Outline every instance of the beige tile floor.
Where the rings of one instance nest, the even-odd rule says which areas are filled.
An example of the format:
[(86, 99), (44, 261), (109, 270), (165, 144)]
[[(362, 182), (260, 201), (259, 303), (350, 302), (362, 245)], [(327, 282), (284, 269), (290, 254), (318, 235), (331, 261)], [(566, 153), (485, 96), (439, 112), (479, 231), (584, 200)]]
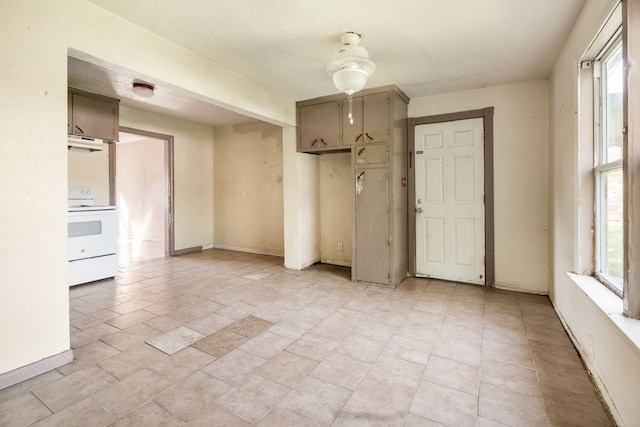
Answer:
[(611, 426), (588, 376), (547, 298), (424, 279), (407, 279), (395, 290), (350, 282), (348, 269), (321, 265), (301, 271), (284, 270), (282, 258), (215, 250), (167, 259), (149, 243), (136, 256), (129, 254), (116, 278), (71, 288), (70, 293), (71, 344), (76, 357), (73, 363), (0, 391), (0, 425), (5, 426), (422, 426)]

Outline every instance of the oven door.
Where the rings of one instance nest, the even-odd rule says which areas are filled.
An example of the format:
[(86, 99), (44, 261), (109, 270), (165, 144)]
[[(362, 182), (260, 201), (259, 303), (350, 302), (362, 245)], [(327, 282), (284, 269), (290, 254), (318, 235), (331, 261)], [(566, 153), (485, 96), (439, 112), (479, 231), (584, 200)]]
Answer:
[(116, 216), (115, 209), (102, 210), (69, 212), (68, 232), (69, 242), (68, 247), (69, 257), (69, 261), (115, 254), (117, 251), (117, 235)]

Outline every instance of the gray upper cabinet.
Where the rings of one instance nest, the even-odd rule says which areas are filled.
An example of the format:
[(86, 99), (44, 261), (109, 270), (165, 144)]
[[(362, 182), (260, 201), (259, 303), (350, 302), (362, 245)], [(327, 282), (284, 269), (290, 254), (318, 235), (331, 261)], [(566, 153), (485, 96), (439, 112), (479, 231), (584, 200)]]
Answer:
[(70, 88), (68, 94), (68, 134), (88, 137), (113, 141), (117, 141), (119, 137), (119, 100), (89, 93)]
[(340, 105), (339, 101), (332, 101), (302, 106), (298, 108), (298, 130), (299, 134), (298, 141), (298, 151), (307, 152), (318, 152), (339, 149), (340, 141)]
[(349, 102), (347, 99), (343, 100), (342, 109), (343, 145), (348, 146), (372, 143), (387, 142), (389, 138), (389, 92), (379, 93), (355, 97), (352, 99), (352, 112), (353, 124), (349, 120)]

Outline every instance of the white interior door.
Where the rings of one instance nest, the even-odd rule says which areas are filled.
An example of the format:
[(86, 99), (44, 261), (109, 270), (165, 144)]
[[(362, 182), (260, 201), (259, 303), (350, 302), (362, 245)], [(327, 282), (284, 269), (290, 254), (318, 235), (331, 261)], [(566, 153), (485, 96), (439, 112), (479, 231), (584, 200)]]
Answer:
[(415, 126), (416, 238), (416, 276), (480, 284), (485, 284), (485, 242), (484, 193), (484, 141), (483, 118), (479, 118)]

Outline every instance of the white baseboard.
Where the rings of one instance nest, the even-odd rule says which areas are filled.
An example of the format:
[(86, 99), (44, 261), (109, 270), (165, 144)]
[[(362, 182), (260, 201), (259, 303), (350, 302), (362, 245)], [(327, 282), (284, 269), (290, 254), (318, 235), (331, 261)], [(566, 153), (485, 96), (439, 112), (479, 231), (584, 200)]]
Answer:
[(351, 263), (349, 262), (345, 262), (337, 260), (325, 259), (321, 259), (320, 262), (324, 264), (328, 264), (333, 265), (345, 267), (351, 267)]
[(193, 247), (180, 249), (175, 250), (174, 253), (177, 256), (182, 255), (190, 253), (198, 252), (202, 251), (202, 247), (200, 246), (195, 246), (197, 247)]
[(60, 353), (41, 360), (0, 375), (0, 390), (34, 377), (43, 373), (50, 371), (73, 361), (73, 351), (70, 349)]
[(495, 282), (494, 287), (497, 289), (505, 290), (531, 294), (542, 295), (548, 295), (548, 291), (539, 289), (529, 288), (525, 286), (516, 285), (504, 283), (499, 283)]
[(262, 251), (251, 248), (247, 248), (224, 245), (213, 244), (211, 248), (218, 249), (240, 252), (252, 253), (256, 254), (272, 256), (280, 257), (284, 257), (284, 254), (271, 253), (266, 251)]

